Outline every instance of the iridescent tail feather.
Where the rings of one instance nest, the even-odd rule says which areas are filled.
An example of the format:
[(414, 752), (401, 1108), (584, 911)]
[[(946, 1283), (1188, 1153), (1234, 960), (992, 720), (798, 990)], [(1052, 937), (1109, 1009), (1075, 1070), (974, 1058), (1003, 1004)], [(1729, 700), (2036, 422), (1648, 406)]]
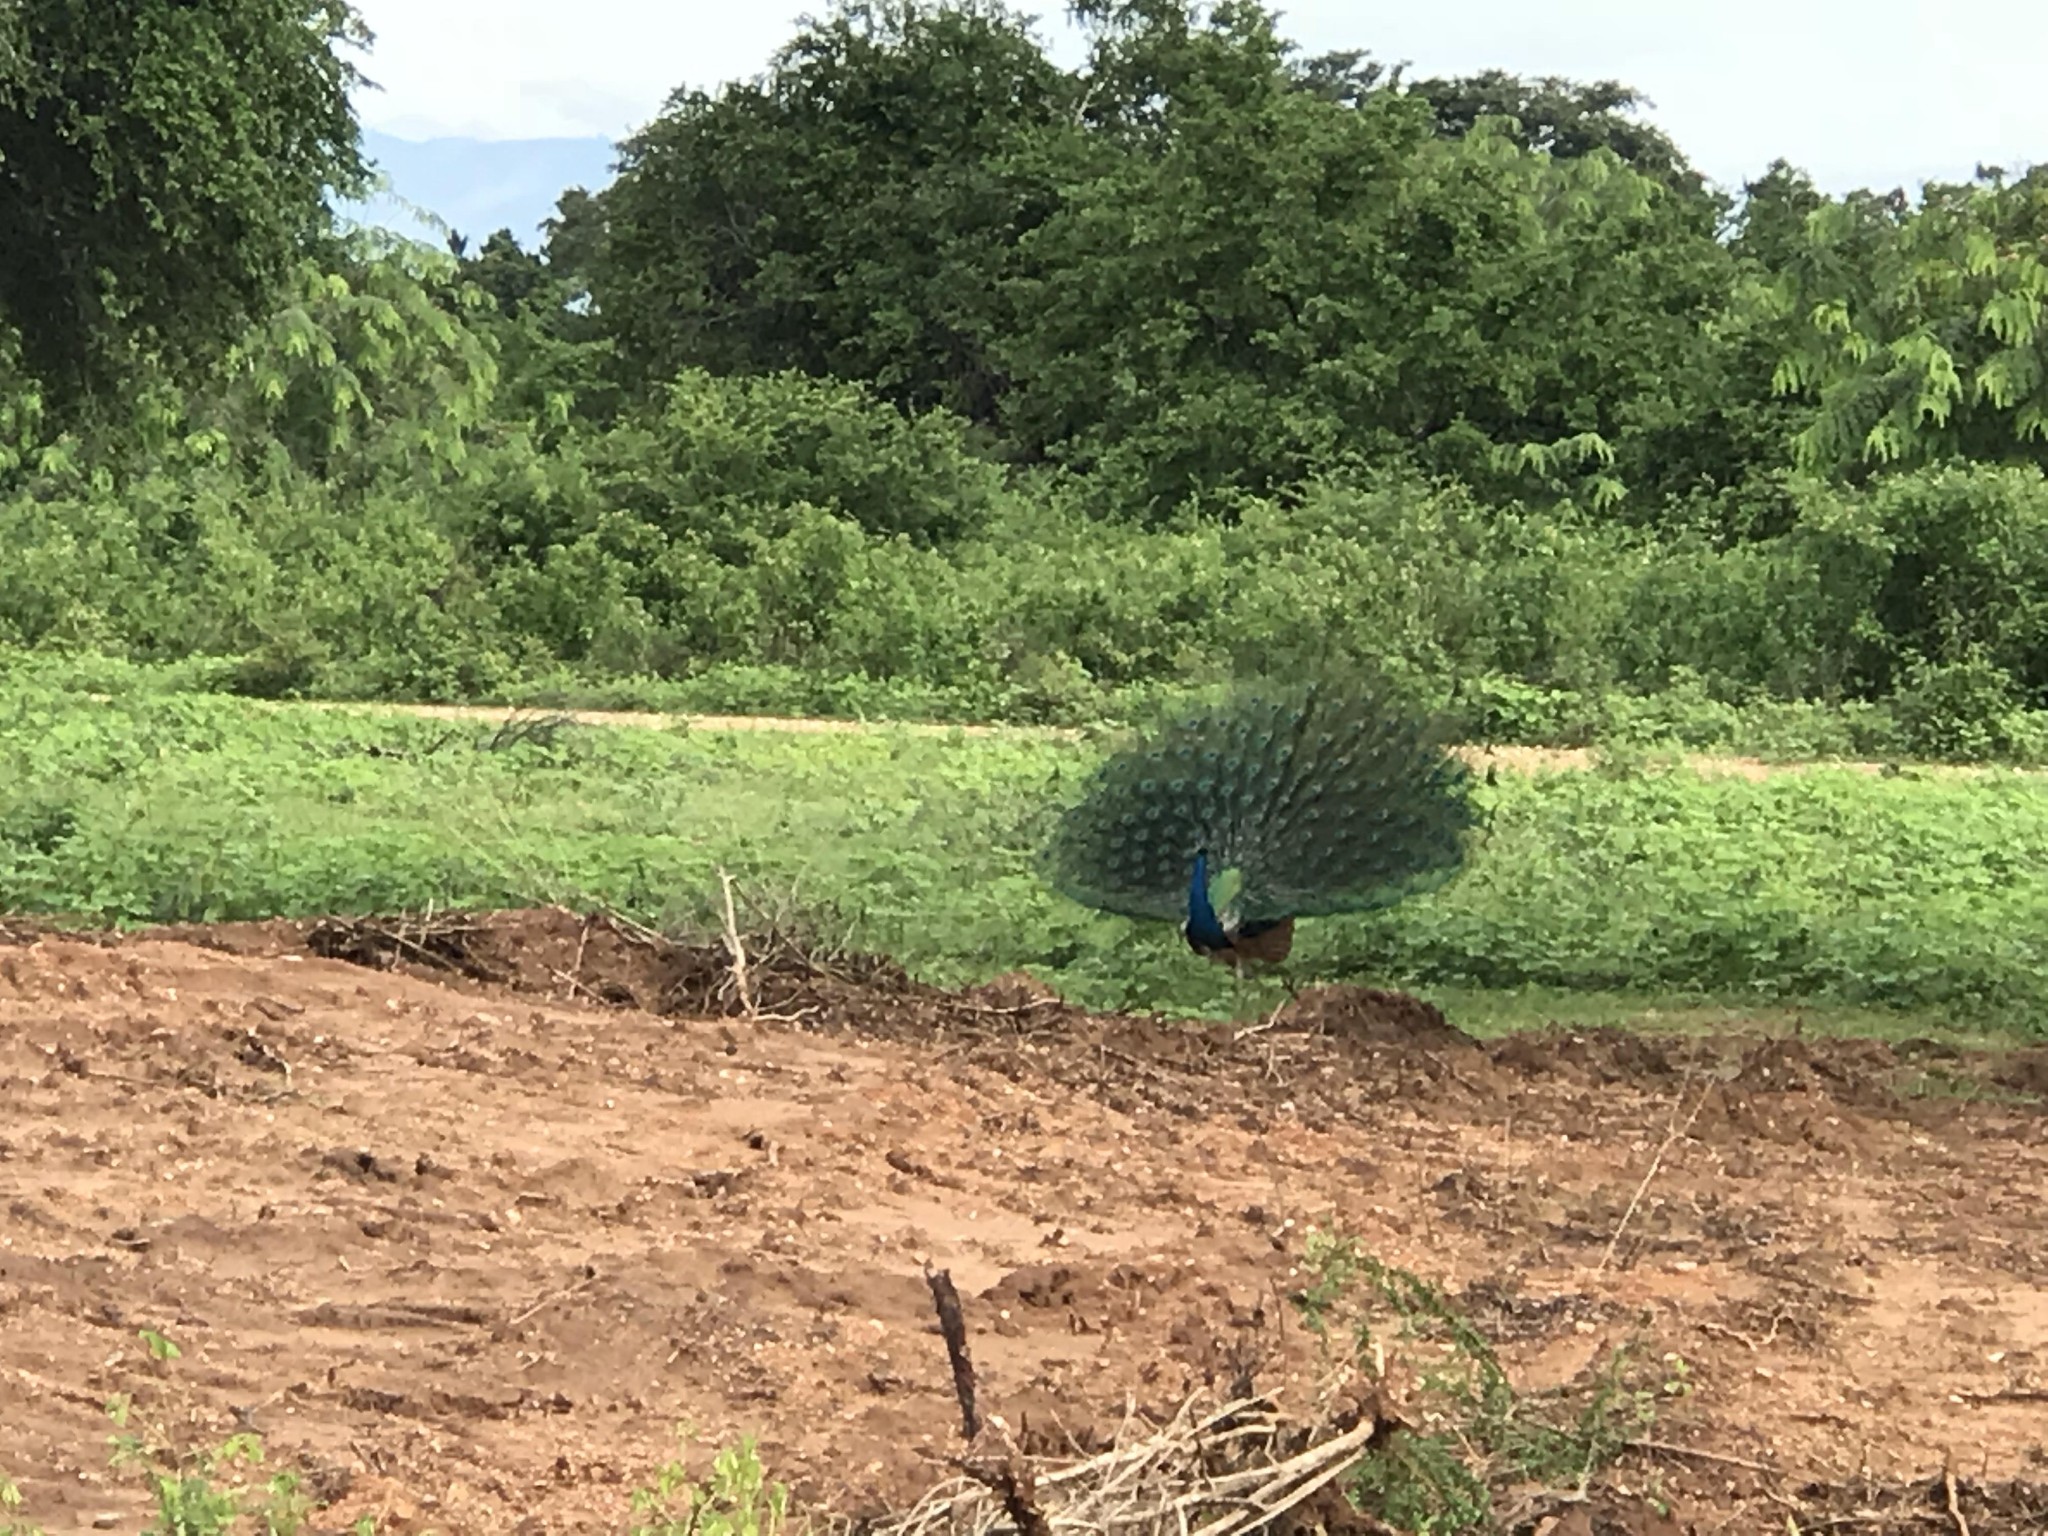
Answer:
[[(1188, 713), (1100, 766), (1083, 797), (1064, 817), (1047, 852), (1048, 875), (1058, 889), (1082, 904), (1132, 917), (1181, 921), (1193, 948), (1225, 962), (1284, 959), (1292, 944), (1294, 917), (1379, 909), (1446, 882), (1461, 868), (1473, 816), (1467, 768), (1432, 739), (1422, 720), (1391, 705), (1375, 690), (1314, 682), (1293, 687), (1246, 690), (1217, 705)], [(1227, 871), (1235, 871), (1239, 887), (1223, 913), (1212, 910), (1209, 888)]]

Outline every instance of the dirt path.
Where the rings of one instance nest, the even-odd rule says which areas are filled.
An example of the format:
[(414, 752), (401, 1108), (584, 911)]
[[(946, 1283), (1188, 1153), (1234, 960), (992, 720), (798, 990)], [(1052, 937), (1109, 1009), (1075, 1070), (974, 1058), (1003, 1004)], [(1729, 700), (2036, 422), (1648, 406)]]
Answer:
[[(500, 723), (522, 715), (545, 713), (593, 726), (714, 731), (769, 731), (839, 734), (898, 728), (919, 735), (945, 736), (952, 733), (1045, 740), (1079, 740), (1084, 733), (1073, 728), (868, 722), (840, 719), (664, 713), (629, 711), (516, 709), (511, 707), (312, 701), (271, 706), (285, 709), (314, 708), (411, 715), (424, 718)], [(1595, 753), (1583, 748), (1466, 745), (1454, 749), (1476, 767), (1519, 773), (1582, 771), (1594, 765)], [(1682, 760), (1701, 775), (1742, 777), (1752, 780), (1824, 767), (1880, 776), (1888, 770), (1884, 763), (1852, 761), (1774, 763), (1751, 757), (1689, 753)], [(1914, 766), (1914, 772), (1939, 776), (1967, 776), (2014, 770), (1940, 764)]]
[[(290, 923), (104, 942), (16, 932), (0, 963), (0, 1463), (53, 1533), (142, 1512), (132, 1485), (106, 1472), (104, 1399), (122, 1391), (199, 1437), (253, 1423), (326, 1505), (319, 1530), (374, 1513), (383, 1533), (616, 1530), (687, 1417), (713, 1441), (758, 1431), (768, 1464), (816, 1508), (898, 1507), (939, 1476), (958, 1424), (921, 1265), (949, 1266), (965, 1299), (986, 1402), (1055, 1445), (1100, 1443), (1135, 1408), (1165, 1411), (1231, 1361), (1297, 1405), (1315, 1382), (1314, 1356), (1282, 1297), (1301, 1284), (1301, 1234), (1332, 1217), (1380, 1255), (1459, 1292), (1527, 1389), (1568, 1381), (1636, 1332), (1688, 1362), (1691, 1393), (1665, 1403), (1654, 1436), (1675, 1450), (1633, 1453), (1615, 1475), (1649, 1530), (1787, 1530), (1787, 1510), (1853, 1515), (1875, 1483), (1957, 1471), (1975, 1536), (2042, 1528), (1989, 1485), (2040, 1475), (2048, 1448), (2048, 1121), (2048, 1053), (1933, 1063), (1994, 1093), (1897, 1096), (1929, 1063), (1871, 1043), (1701, 1042), (1565, 1033), (1478, 1045), (1414, 1008), (1353, 997), (1254, 1035), (1081, 1015), (1025, 987), (948, 999), (887, 978), (821, 995), (755, 984), (810, 1027), (703, 1016), (714, 977), (558, 912), (498, 918), (460, 950), (475, 978), (365, 968)], [(146, 1325), (185, 1351), (166, 1376), (135, 1342)], [(1678, 1525), (1650, 1524), (1643, 1489), (1671, 1502)]]

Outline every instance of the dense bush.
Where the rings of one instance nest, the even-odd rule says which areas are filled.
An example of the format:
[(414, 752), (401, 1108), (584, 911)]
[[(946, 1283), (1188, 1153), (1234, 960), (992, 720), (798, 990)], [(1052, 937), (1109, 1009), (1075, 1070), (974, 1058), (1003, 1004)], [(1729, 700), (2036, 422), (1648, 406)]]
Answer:
[[(1807, 484), (1787, 533), (1724, 545), (1697, 534), (1657, 535), (1557, 506), (1487, 505), (1459, 484), (1392, 475), (1313, 482), (1288, 499), (1236, 497), (1227, 517), (1185, 515), (1162, 527), (1102, 518), (1069, 480), (1040, 476), (1004, 481), (941, 415), (910, 422), (849, 386), (697, 376), (678, 381), (659, 413), (541, 451), (523, 434), (476, 446), (445, 476), (371, 470), (360, 489), (280, 461), (163, 466), (111, 486), (87, 476), (42, 476), (0, 504), (10, 578), (0, 589), (0, 643), (164, 660), (231, 657), (224, 684), (248, 693), (424, 698), (592, 695), (632, 679), (671, 698), (722, 696), (732, 705), (1075, 721), (1117, 712), (1121, 693), (1339, 662), (1372, 661), (1475, 736), (1572, 745), (1607, 738), (1788, 751), (1797, 743), (1956, 758), (2037, 756), (2046, 483), (2035, 469), (1960, 467), (1911, 472), (1861, 494)], [(1821, 727), (1812, 709), (1889, 701), (1861, 725)], [(1766, 726), (1804, 703), (1799, 727)]]
[[(566, 193), (539, 254), (500, 233), (473, 254), (332, 229), (307, 176), (351, 170), (330, 112), (299, 133), (248, 271), (169, 329), (156, 300), (190, 271), (192, 206), (156, 233), (114, 217), (67, 158), (34, 159), (40, 204), (101, 210), (91, 232), (136, 298), (67, 340), (0, 291), (0, 645), (165, 664), (212, 658), (215, 684), (265, 696), (574, 697), (1071, 721), (1114, 715), (1156, 692), (1329, 663), (1371, 662), (1467, 732), (1495, 739), (2032, 759), (2048, 749), (2048, 329), (2036, 324), (2048, 176), (1831, 200), (1778, 164), (1729, 204), (1608, 84), (1406, 81), (1357, 55), (1297, 58), (1259, 6), (1085, 6), (1089, 59), (1062, 69), (1000, 4), (847, 6), (804, 26), (761, 81), (680, 97), (629, 144), (614, 188)], [(72, 27), (30, 60), (0, 32), (0, 148), (51, 81), (102, 79), (113, 56)], [(243, 0), (234, 24), (309, 49), (294, 89), (326, 111), (353, 23), (340, 5), (288, 38), (270, 0)], [(151, 110), (177, 117), (224, 87), (201, 79), (106, 122), (104, 192), (149, 160)], [(237, 198), (256, 195), (250, 154), (286, 130), (266, 99), (212, 153)], [(93, 395), (87, 359), (119, 356), (121, 385)]]

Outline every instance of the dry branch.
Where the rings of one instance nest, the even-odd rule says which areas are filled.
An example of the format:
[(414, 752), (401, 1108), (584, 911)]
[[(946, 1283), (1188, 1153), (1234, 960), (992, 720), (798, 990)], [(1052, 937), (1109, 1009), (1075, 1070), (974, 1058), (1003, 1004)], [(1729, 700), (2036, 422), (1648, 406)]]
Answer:
[(976, 1382), (967, 1344), (966, 1330), (960, 1300), (949, 1271), (926, 1268), (925, 1278), (933, 1296), (941, 1332), (946, 1346), (963, 1423), (963, 1437), (970, 1442), (976, 1438), (980, 1427), (976, 1404)]
[(1712, 1090), (1711, 1083), (1696, 1100), (1692, 1111), (1681, 1126), (1676, 1118), (1683, 1099), (1674, 1104), (1671, 1124), (1664, 1140), (1657, 1150), (1648, 1168), (1621, 1217), (1595, 1270), (1605, 1270), (1612, 1261), (1623, 1235), (1671, 1148), (1680, 1137), (1688, 1134), (1704, 1107), (1708, 1095)]
[(1201, 1398), (1189, 1398), (1168, 1424), (1143, 1438), (1127, 1438), (1096, 1456), (1067, 1464), (1010, 1462), (1025, 1475), (1036, 1521), (1028, 1523), (1006, 1498), (1001, 1476), (991, 1477), (986, 1467), (967, 1467), (964, 1475), (933, 1489), (903, 1517), (876, 1529), (872, 1536), (1032, 1536), (1041, 1533), (1103, 1532), (1121, 1536), (1247, 1536), (1263, 1530), (1353, 1468), (1384, 1426), (1370, 1414), (1342, 1433), (1330, 1425), (1325, 1437), (1293, 1456), (1280, 1457), (1279, 1448), (1295, 1439), (1269, 1399), (1251, 1396), (1204, 1410)]
[(724, 942), (731, 961), (732, 974), (743, 1013), (750, 1018), (755, 1016), (756, 1011), (749, 984), (747, 955), (738, 930), (733, 895), (733, 884), (729, 873), (721, 867), (718, 871), (723, 896)]

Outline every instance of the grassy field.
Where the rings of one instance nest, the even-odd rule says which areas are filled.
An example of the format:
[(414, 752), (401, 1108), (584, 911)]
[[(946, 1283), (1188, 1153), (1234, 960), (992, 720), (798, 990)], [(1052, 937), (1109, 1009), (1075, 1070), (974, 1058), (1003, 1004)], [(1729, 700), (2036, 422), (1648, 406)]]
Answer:
[[(535, 733), (497, 723), (139, 691), (100, 701), (19, 679), (0, 684), (0, 909), (126, 924), (543, 901), (606, 903), (650, 924), (691, 927), (711, 922), (721, 866), (734, 874), (756, 924), (775, 917), (832, 941), (894, 954), (919, 975), (947, 984), (1026, 967), (1085, 1004), (1215, 1012), (1256, 1006), (1271, 990), (1235, 995), (1226, 972), (1192, 963), (1171, 928), (1093, 915), (1046, 888), (1032, 858), (1063, 797), (1076, 790), (1100, 747), (1054, 736), (875, 729), (820, 733), (571, 726)], [(1488, 1029), (1542, 1017), (1710, 1019), (1727, 1007), (1812, 1010), (1816, 1026), (1885, 1030), (1941, 1026), (2035, 1033), (2048, 1014), (2048, 782), (2014, 773), (1876, 776), (1844, 767), (1757, 779), (1641, 765), (1504, 775), (1479, 791), (1488, 821), (1468, 870), (1450, 888), (1382, 915), (1304, 924), (1298, 974), (1417, 986), (1447, 1000), (1467, 1026)]]

